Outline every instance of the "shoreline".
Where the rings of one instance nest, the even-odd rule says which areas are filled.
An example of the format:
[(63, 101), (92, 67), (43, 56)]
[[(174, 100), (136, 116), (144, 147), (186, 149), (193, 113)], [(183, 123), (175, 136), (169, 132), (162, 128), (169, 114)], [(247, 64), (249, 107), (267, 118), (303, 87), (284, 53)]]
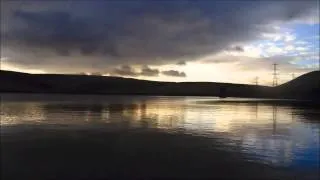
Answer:
[[(231, 102), (234, 100), (229, 100), (230, 98), (253, 99), (257, 99), (257, 101), (262, 102), (316, 102), (320, 103), (320, 100), (316, 99), (296, 98), (286, 98), (266, 97), (262, 97), (240, 96), (235, 96), (221, 97), (208, 94), (187, 94), (175, 93), (177, 94), (171, 93), (167, 94), (147, 93), (87, 93), (79, 92), (81, 93), (73, 92), (38, 92), (16, 91), (0, 91), (0, 95), (3, 94), (25, 94), (46, 95), (73, 95), (86, 96), (84, 95), (93, 96), (143, 96), (148, 97), (146, 96), (165, 97), (189, 97), (187, 96), (194, 97), (209, 97), (216, 98), (222, 101), (226, 101)], [(245, 101), (233, 101), (236, 102), (247, 102)], [(253, 101), (246, 101), (249, 102), (255, 102)]]

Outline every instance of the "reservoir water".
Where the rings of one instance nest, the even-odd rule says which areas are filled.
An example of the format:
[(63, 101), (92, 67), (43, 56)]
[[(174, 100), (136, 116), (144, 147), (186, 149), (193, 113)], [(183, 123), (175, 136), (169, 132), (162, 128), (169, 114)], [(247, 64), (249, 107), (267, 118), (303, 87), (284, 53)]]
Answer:
[[(244, 171), (261, 165), (261, 171), (276, 177), (299, 177), (299, 179), (319, 179), (320, 149), (319, 135), (320, 131), (320, 112), (319, 107), (311, 106), (298, 106), (287, 103), (267, 102), (260, 99), (252, 99), (230, 98), (221, 99), (213, 97), (173, 97), (151, 96), (125, 96), (67, 95), (20, 94), (1, 94), (1, 138), (2, 176), (8, 179), (12, 177), (36, 177), (51, 178), (68, 177), (72, 178), (81, 177), (101, 178), (106, 177), (196, 177), (227, 177), (233, 170), (235, 177), (243, 176), (254, 177), (266, 176), (254, 170)], [(266, 167), (273, 173), (267, 173)], [(221, 166), (221, 170), (217, 166)]]

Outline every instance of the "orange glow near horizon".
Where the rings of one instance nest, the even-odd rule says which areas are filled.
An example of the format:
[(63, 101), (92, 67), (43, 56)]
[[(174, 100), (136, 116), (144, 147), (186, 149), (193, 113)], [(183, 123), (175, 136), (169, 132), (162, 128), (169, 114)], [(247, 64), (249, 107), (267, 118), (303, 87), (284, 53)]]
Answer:
[(12, 71), (25, 73), (34, 74), (46, 74), (47, 72), (42, 70), (34, 69), (30, 69), (20, 68), (4, 64), (1, 64), (0, 69), (1, 70)]
[[(272, 74), (271, 70), (258, 70), (252, 69), (248, 70), (244, 70), (238, 67), (237, 68), (237, 64), (230, 63), (214, 64), (206, 64), (194, 62), (190, 62), (183, 66), (172, 65), (158, 66), (153, 66), (150, 68), (155, 68), (161, 71), (173, 69), (179, 71), (187, 73), (187, 77), (174, 77), (162, 75), (161, 73), (157, 76), (152, 77), (142, 76), (133, 77), (123, 76), (127, 78), (132, 78), (146, 80), (154, 81), (177, 82), (218, 82), (227, 83), (250, 84), (254, 84), (254, 79), (259, 75), (259, 85), (265, 85), (270, 86), (272, 81)], [(65, 74), (58, 71), (51, 71), (51, 72), (40, 69), (34, 69), (28, 68), (18, 67), (7, 62), (8, 58), (2, 56), (1, 60), (2, 62), (0, 68), (2, 70), (14, 71), (33, 74), (42, 74), (51, 73), (60, 74), (58, 73)], [(284, 83), (292, 79), (291, 73), (287, 75), (283, 74), (282, 75), (279, 81), (280, 83)], [(95, 73), (90, 72), (86, 72), (82, 74), (91, 75), (95, 75)], [(100, 76), (111, 76), (111, 74), (105, 73)], [(295, 73), (296, 77), (303, 74), (303, 73)], [(73, 74), (79, 74), (78, 72)]]

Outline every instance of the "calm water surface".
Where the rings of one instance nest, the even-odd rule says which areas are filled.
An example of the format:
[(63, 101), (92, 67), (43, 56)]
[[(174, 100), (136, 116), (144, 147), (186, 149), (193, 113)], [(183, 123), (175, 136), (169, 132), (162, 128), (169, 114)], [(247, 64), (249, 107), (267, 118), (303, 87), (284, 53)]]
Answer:
[(320, 126), (320, 112), (318, 107), (305, 107), (291, 106), (290, 104), (264, 103), (256, 99), (226, 99), (222, 100), (212, 97), (176, 97), (142, 96), (99, 96), (77, 95), (52, 95), (18, 94), (1, 94), (1, 134), (3, 138), (33, 127), (71, 128), (78, 127), (83, 127), (101, 129), (136, 129), (159, 130), (171, 133), (182, 132), (187, 135), (209, 137), (224, 145), (215, 147), (228, 151), (239, 151), (245, 154), (246, 160), (259, 162), (276, 167), (286, 167), (292, 169), (317, 171), (319, 167), (319, 160), (320, 144), (319, 140)]

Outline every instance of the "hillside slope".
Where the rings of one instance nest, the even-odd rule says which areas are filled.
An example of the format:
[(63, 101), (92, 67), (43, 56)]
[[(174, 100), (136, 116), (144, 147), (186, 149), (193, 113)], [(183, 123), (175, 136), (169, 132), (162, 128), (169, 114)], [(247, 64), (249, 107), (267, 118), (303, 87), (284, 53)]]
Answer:
[(320, 94), (320, 71), (313, 71), (300, 76), (293, 80), (279, 86), (275, 88), (278, 94), (278, 96), (281, 96), (285, 98), (297, 97), (298, 98), (318, 98), (319, 100)]

